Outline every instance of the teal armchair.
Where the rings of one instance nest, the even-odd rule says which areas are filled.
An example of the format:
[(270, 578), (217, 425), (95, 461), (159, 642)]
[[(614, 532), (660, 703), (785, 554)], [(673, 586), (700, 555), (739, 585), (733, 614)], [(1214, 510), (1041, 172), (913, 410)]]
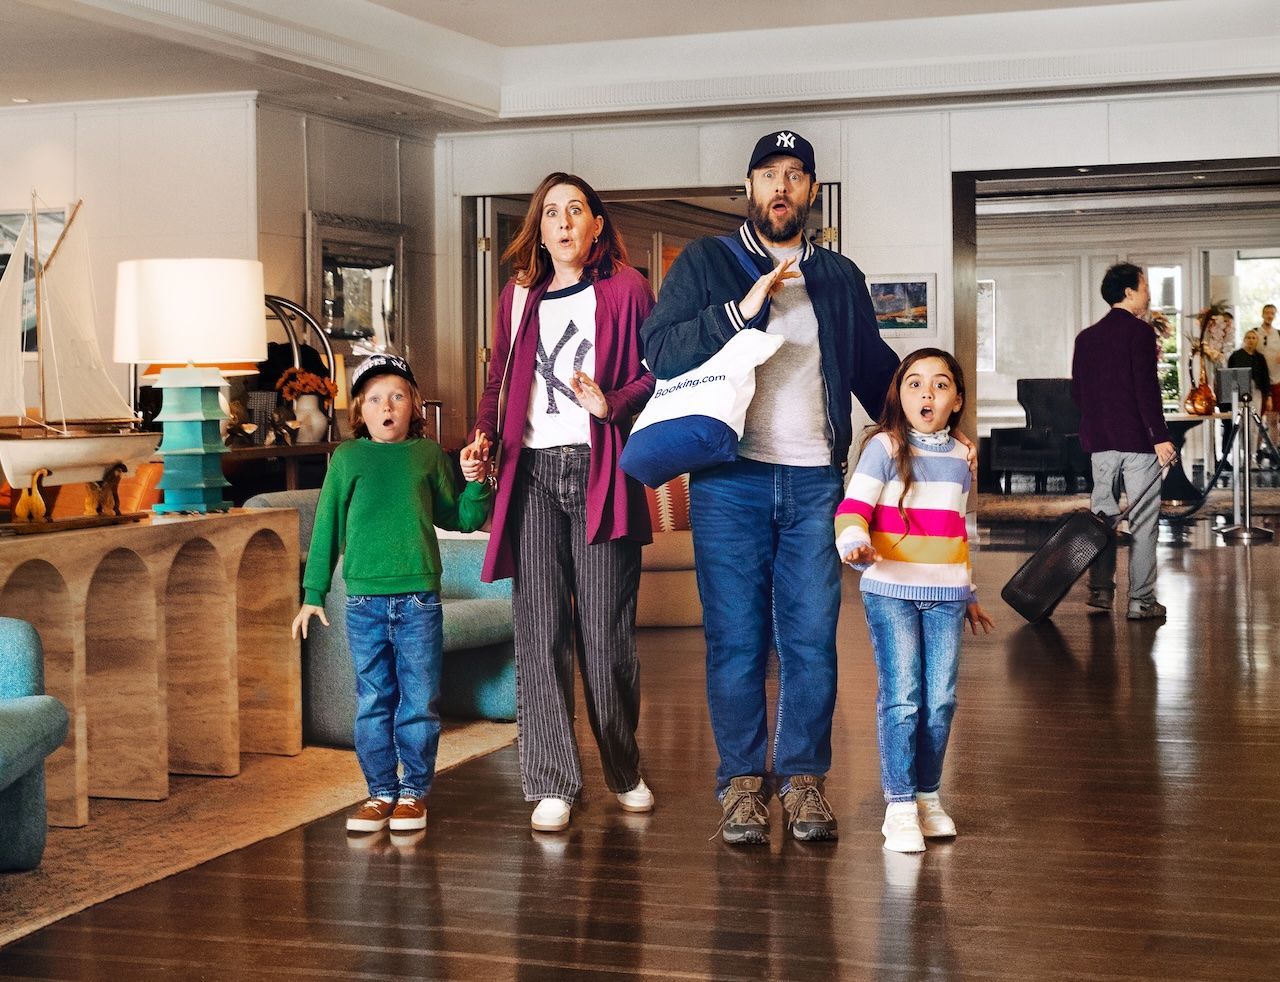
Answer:
[(68, 730), (68, 714), (60, 701), (44, 694), (43, 653), (39, 636), (30, 623), (0, 616), (0, 871), (29, 870), (39, 865), (45, 846), (47, 825), (44, 768), (44, 759), (62, 745)]

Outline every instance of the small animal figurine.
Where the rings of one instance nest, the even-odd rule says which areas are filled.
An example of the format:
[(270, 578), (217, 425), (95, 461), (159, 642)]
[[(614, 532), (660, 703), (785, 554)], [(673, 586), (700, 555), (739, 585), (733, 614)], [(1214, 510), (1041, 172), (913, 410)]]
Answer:
[(270, 429), (264, 442), (268, 446), (276, 445), (283, 446), (293, 446), (296, 439), (296, 434), (300, 424), (297, 420), (291, 417), (291, 411), (286, 406), (272, 411)]
[(118, 486), (122, 475), (128, 470), (124, 464), (119, 462), (106, 469), (102, 481), (86, 483), (84, 514), (88, 516), (101, 515), (120, 515)]
[(39, 468), (33, 473), (30, 485), (22, 490), (19, 498), (13, 509), (13, 522), (34, 522), (46, 520), (46, 506), (41, 494), (40, 486), (43, 479), (52, 473), (48, 468)]
[(239, 400), (230, 401), (230, 409), (225, 438), (225, 443), (229, 448), (253, 446), (253, 435), (258, 428), (256, 424), (250, 422), (247, 410), (243, 402)]

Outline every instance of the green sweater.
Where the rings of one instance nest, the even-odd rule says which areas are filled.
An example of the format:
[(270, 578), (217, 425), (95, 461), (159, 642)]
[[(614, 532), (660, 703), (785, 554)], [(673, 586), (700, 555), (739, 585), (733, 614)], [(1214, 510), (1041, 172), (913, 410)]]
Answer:
[(305, 604), (323, 605), (339, 555), (344, 555), (344, 575), (349, 595), (387, 595), (440, 590), (441, 559), (434, 526), (459, 531), (476, 531), (488, 517), (491, 493), (487, 484), (468, 482), (460, 498), (456, 495), (450, 465), (438, 443), (424, 438), (411, 438), (398, 443), (380, 443), (367, 439), (346, 440), (334, 453), (319, 497), (303, 582)]

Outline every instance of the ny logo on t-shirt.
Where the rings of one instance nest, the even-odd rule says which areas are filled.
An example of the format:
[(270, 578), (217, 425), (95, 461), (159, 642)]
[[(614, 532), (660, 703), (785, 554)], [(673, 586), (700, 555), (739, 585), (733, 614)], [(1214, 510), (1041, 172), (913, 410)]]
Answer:
[[(563, 334), (548, 356), (541, 337), (538, 340), (535, 370), (545, 383), (547, 396), (546, 415), (558, 415), (560, 411), (556, 401), (556, 391), (560, 392), (576, 405), (580, 405), (572, 389), (567, 382), (556, 376), (556, 363), (563, 351), (570, 341), (579, 331), (571, 319)], [(592, 348), (592, 343), (589, 339), (581, 338), (574, 353), (571, 370), (565, 373), (565, 379), (571, 379), (574, 373), (581, 370), (587, 355)]]

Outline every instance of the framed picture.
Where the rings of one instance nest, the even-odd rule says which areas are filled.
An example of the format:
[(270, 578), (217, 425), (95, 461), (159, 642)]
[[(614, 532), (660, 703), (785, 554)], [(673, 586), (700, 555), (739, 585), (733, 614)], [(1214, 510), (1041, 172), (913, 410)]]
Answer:
[(936, 302), (936, 274), (928, 273), (908, 275), (869, 275), (867, 281), (881, 336), (888, 338), (936, 339), (938, 333)]
[(977, 306), (976, 335), (977, 347), (976, 370), (980, 372), (994, 372), (996, 368), (996, 284), (994, 279), (978, 279), (977, 284)]

